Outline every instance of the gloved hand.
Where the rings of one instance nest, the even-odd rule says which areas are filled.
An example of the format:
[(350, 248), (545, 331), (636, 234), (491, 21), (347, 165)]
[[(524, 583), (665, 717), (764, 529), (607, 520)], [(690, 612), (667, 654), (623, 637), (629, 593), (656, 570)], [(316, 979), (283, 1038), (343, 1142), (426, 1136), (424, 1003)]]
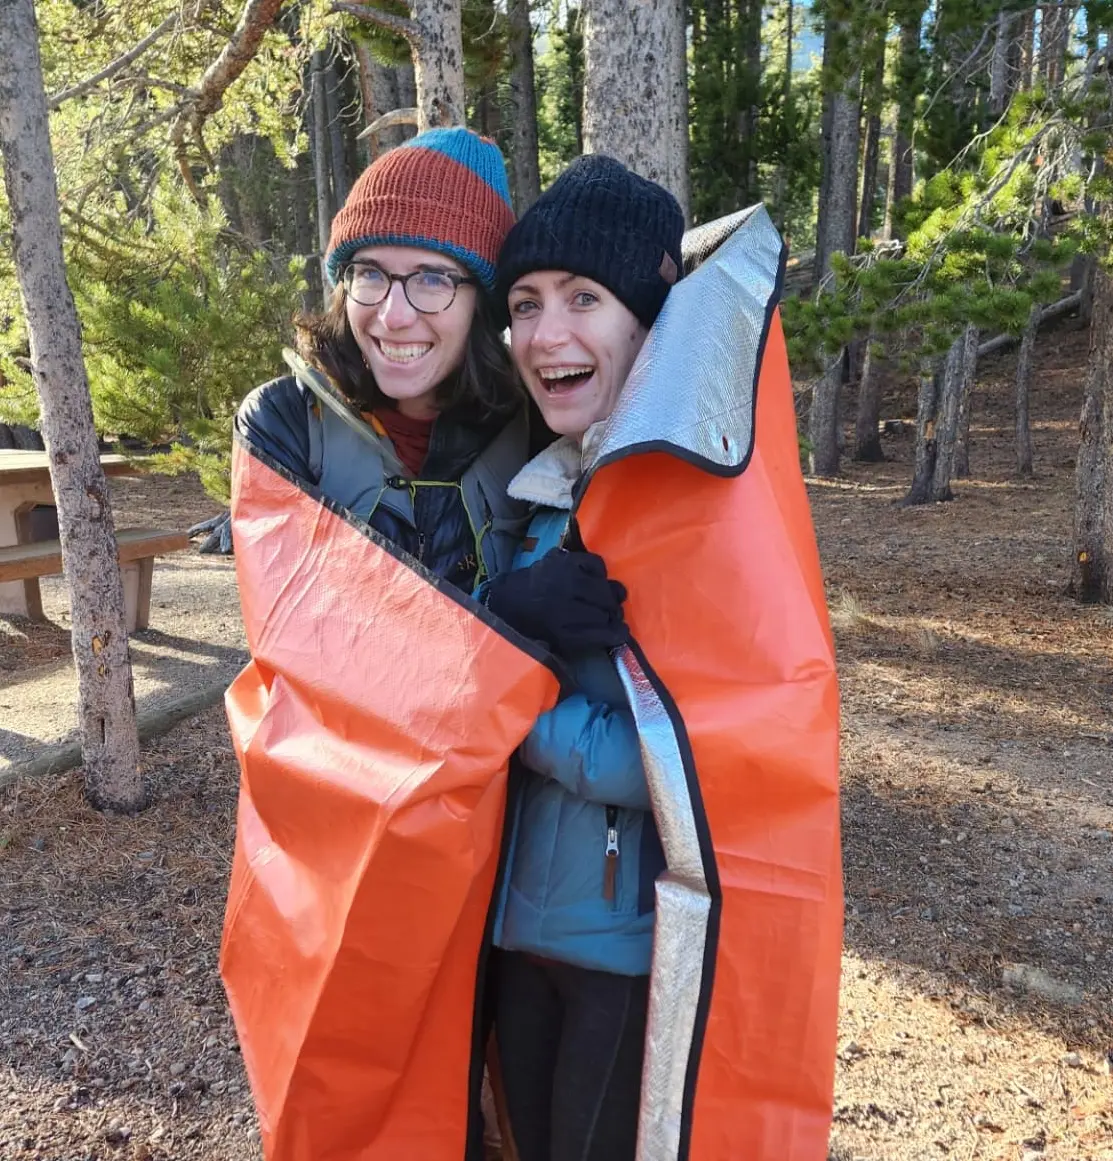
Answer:
[(627, 595), (623, 585), (607, 578), (605, 565), (601, 557), (587, 552), (558, 549), (552, 550), (529, 568), (502, 574), (488, 582), (484, 602), (490, 610), (524, 636), (544, 641), (555, 653), (564, 654), (596, 648), (610, 649), (626, 641), (628, 637), (621, 606)]

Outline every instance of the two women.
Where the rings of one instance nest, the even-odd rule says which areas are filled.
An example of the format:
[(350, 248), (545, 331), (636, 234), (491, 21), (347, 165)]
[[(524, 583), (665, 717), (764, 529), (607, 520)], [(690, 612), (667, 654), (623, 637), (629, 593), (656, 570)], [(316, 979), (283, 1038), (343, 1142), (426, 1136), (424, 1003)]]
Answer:
[[(321, 1157), (458, 1161), (474, 1133), (484, 1034), (481, 973), (490, 939), (495, 1021), (510, 1119), (522, 1161), (621, 1161), (634, 1156), (643, 1068), (653, 1095), (640, 1124), (654, 1156), (808, 1161), (825, 1155), (838, 976), (837, 717), (829, 634), (796, 446), (791, 389), (776, 309), (784, 252), (761, 210), (728, 223), (721, 255), (680, 285), (649, 357), (622, 386), (681, 268), (679, 210), (667, 193), (602, 157), (580, 160), (511, 231), (500, 160), (489, 145), (460, 130), (424, 134), (365, 173), (334, 227), (329, 266), (340, 285), (327, 318), (305, 325), (294, 377), (260, 388), (238, 417), (235, 532), (252, 662), (228, 695), (243, 784), (222, 966), (259, 1112), (267, 1161), (316, 1161)], [(514, 360), (558, 441), (533, 457), (491, 320), (508, 306)], [(653, 882), (664, 865), (647, 780), (680, 870), (654, 905)], [(578, 528), (632, 586), (629, 598), (599, 558), (581, 550)], [(504, 825), (507, 761), (517, 756)], [(648, 996), (655, 1030), (643, 1057)], [(498, 298), (487, 299), (500, 246)], [(624, 604), (638, 637), (625, 643)]]

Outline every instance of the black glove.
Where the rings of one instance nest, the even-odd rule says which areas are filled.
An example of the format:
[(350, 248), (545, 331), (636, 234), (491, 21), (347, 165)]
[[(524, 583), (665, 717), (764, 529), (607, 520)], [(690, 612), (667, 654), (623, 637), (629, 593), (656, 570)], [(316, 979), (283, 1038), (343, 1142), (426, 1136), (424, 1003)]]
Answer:
[(563, 654), (598, 648), (609, 649), (625, 642), (628, 637), (621, 606), (627, 595), (623, 585), (607, 578), (604, 561), (596, 554), (553, 549), (529, 568), (506, 573), (492, 579), (487, 586), (484, 602), (490, 610), (524, 636), (544, 641), (554, 653)]

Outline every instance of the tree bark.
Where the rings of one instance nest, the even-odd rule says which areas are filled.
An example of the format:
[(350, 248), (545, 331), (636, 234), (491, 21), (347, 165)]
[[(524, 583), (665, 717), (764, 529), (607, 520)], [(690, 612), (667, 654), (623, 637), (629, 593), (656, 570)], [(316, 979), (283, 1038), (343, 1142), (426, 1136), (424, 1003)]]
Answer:
[(879, 107), (867, 119), (865, 145), (863, 159), (862, 188), (857, 233), (859, 238), (869, 238), (872, 232), (874, 204), (876, 199), (880, 146), (881, 112)]
[(686, 223), (691, 223), (691, 188), (689, 168), (689, 142), (690, 138), (687, 27), (688, 0), (671, 0), (675, 10), (669, 24), (669, 31), (672, 39), (670, 77), (671, 91), (668, 107), (668, 119), (671, 137), (668, 150), (672, 160), (673, 171), (672, 183), (669, 187), (679, 202)]
[(815, 265), (817, 282), (830, 272), (832, 253), (854, 254), (857, 220), (858, 163), (860, 138), (860, 80), (857, 74), (844, 85), (839, 85), (830, 95), (830, 116), (824, 139), (823, 166), (826, 176), (826, 196), (821, 231), (817, 238)]
[(1113, 278), (1100, 264), (1096, 271), (1085, 394), (1080, 423), (1080, 442), (1076, 463), (1074, 535), (1074, 557), (1070, 587), (1073, 595), (1083, 602), (1102, 601), (1113, 604), (1113, 437), (1113, 388), (1109, 385), (1113, 370)]
[(679, 99), (686, 86), (678, 80), (681, 58), (678, 46), (684, 35), (683, 0), (583, 0), (583, 27), (585, 67), (583, 113), (584, 152), (611, 154), (635, 172), (668, 188), (687, 211), (687, 167), (681, 127), (687, 121), (686, 103)]
[(532, 30), (529, 0), (508, 0), (509, 47), (511, 66), (509, 84), (512, 126), (511, 147), (511, 173), (512, 195), (516, 212), (521, 215), (540, 195), (537, 111), (535, 85)]
[(32, 368), (39, 399), (42, 425), (58, 512), (63, 563), (70, 597), (73, 653), (78, 679), (78, 706), (87, 795), (94, 806), (132, 812), (145, 805), (122, 586), (113, 518), (99, 451), (81, 345), (80, 327), (65, 272), (58, 195), (33, 0), (0, 0), (0, 146), (12, 231), (12, 248), (30, 342)]
[(1029, 92), (1033, 86), (1035, 68), (1034, 27), (1034, 12), (1030, 10), (1020, 14), (1017, 35), (1019, 45), (1018, 52), (1016, 92)]
[(810, 468), (813, 475), (825, 477), (838, 476), (840, 458), (839, 441), (839, 418), (845, 349), (828, 367), (814, 388), (809, 418)]
[(977, 327), (971, 322), (953, 343), (947, 354), (939, 402), (939, 417), (935, 433), (935, 462), (932, 472), (931, 498), (936, 503), (954, 499), (951, 482), (955, 474), (955, 462), (962, 436), (963, 410), (969, 415), (970, 393), (973, 388), (975, 370), (977, 366)]
[(328, 121), (324, 90), (326, 61), (324, 51), (319, 49), (313, 52), (311, 60), (311, 92), (310, 145), (313, 161), (317, 213), (318, 251), (323, 299), (327, 303), (329, 282), (327, 274), (327, 251), (334, 206), (330, 184), (330, 168), (328, 158)]
[(915, 125), (916, 103), (919, 93), (921, 26), (925, 7), (918, 6), (908, 11), (901, 26), (896, 101), (896, 115), (891, 149), (890, 176), (886, 209), (885, 232), (887, 237), (893, 237), (895, 207), (912, 194), (914, 179), (913, 129)]
[(387, 29), (406, 38), (409, 43), (414, 67), (419, 132), (434, 127), (449, 127), (463, 124), (466, 105), (460, 0), (409, 0), (410, 15), (409, 19), (365, 5), (336, 0), (331, 9)]
[(335, 59), (326, 55), (323, 87), (328, 126), (329, 154), (334, 204), (338, 210), (346, 200), (351, 184), (348, 171), (339, 92), (340, 80), (337, 71)]
[[(782, 80), (781, 107), (781, 119), (784, 126), (783, 136), (786, 146), (793, 121), (793, 88), (792, 84), (795, 5), (794, 0), (786, 0), (786, 28), (784, 72)], [(788, 163), (786, 156), (782, 156), (775, 173), (773, 196), (773, 220), (778, 230), (783, 232), (786, 214), (786, 204), (789, 186)]]
[(1067, 54), (1071, 31), (1077, 12), (1077, 6), (1065, 0), (1059, 0), (1053, 7), (1044, 7), (1040, 41), (1039, 73), (1049, 89), (1055, 89), (1065, 78)]
[(1009, 76), (1009, 52), (1016, 14), (1003, 7), (997, 14), (995, 38), (990, 71), (990, 110), (996, 118), (1004, 111), (1010, 95)]
[(737, 113), (739, 143), (742, 163), (739, 174), (740, 179), (737, 200), (740, 206), (752, 204), (760, 198), (760, 188), (758, 174), (761, 88), (762, 8), (761, 0), (735, 0), (737, 47), (734, 54), (737, 86), (739, 94)]
[(874, 210), (876, 199), (880, 149), (881, 118), (885, 102), (885, 37), (882, 31), (870, 48), (871, 59), (864, 75), (862, 96), (863, 112), (865, 119), (865, 138), (862, 156), (862, 173), (857, 236), (869, 238), (872, 232)]
[(1022, 339), (1017, 364), (1015, 402), (1015, 439), (1018, 473), (1023, 476), (1031, 476), (1033, 472), (1033, 453), (1030, 422), (1029, 405), (1035, 346), (1042, 312), (1040, 303), (1032, 304)]
[(294, 245), (292, 252), (303, 257), (305, 265), (306, 287), (301, 297), (303, 311), (307, 313), (323, 300), (324, 289), (320, 282), (320, 263), (311, 260), (315, 250), (314, 239), (314, 214), (315, 182), (311, 154), (304, 152), (298, 156), (295, 167), (286, 175), (288, 215), (292, 228)]
[(914, 476), (910, 489), (902, 502), (902, 506), (913, 506), (930, 502), (936, 459), (936, 414), (938, 394), (938, 368), (932, 363), (926, 360), (921, 368), (917, 405), (917, 425)]
[(880, 439), (881, 399), (882, 376), (886, 362), (884, 356), (878, 353), (876, 336), (872, 331), (866, 344), (859, 387), (853, 459), (860, 462), (883, 462), (884, 456)]
[(974, 409), (974, 385), (977, 379), (977, 362), (982, 348), (978, 344), (978, 329), (974, 327), (973, 345), (969, 345), (964, 349), (962, 371), (962, 396), (959, 402), (959, 432), (955, 441), (953, 479), (967, 479), (970, 474), (970, 414)]

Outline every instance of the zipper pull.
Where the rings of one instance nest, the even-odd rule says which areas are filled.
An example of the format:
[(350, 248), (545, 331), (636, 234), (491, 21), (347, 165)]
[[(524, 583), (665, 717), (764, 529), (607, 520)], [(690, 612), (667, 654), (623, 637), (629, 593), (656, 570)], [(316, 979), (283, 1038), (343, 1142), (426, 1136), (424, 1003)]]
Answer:
[(612, 903), (615, 898), (617, 868), (620, 854), (618, 838), (617, 816), (618, 812), (616, 807), (607, 805), (606, 810), (607, 831), (606, 836), (604, 878), (603, 898)]

